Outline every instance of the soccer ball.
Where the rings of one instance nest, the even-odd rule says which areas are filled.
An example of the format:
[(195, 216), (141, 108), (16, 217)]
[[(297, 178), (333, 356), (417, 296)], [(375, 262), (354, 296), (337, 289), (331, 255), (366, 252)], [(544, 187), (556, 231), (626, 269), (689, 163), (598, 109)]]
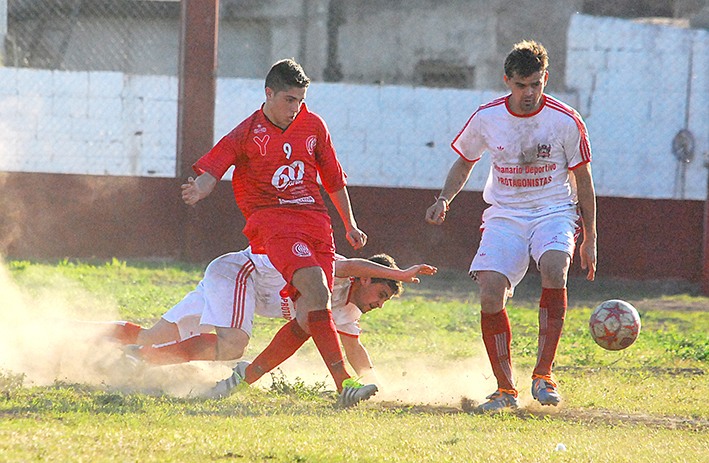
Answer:
[(625, 349), (635, 342), (639, 334), (641, 327), (641, 321), (637, 310), (630, 304), (621, 300), (608, 300), (596, 307), (590, 317), (589, 324), (591, 335), (597, 344), (605, 349), (615, 351)]

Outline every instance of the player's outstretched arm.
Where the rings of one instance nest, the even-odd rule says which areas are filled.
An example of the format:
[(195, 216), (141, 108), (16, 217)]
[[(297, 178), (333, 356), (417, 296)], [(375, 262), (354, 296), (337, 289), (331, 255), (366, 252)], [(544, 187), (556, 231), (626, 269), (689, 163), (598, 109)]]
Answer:
[(381, 382), (376, 373), (373, 366), (369, 355), (367, 351), (360, 341), (359, 337), (344, 335), (340, 334), (340, 339), (346, 356), (348, 361), (358, 376), (363, 377), (366, 383), (374, 383), (381, 386)]
[(584, 238), (579, 248), (581, 264), (582, 268), (588, 269), (587, 280), (594, 280), (596, 271), (597, 255), (596, 209), (596, 197), (592, 177), (590, 163), (586, 163), (571, 171), (575, 178), (577, 187), (578, 203), (581, 215)]
[(367, 239), (367, 235), (357, 227), (352, 209), (347, 189), (348, 188), (344, 187), (342, 189), (328, 194), (329, 195), (343, 221), (346, 231), (346, 237), (354, 249), (359, 249), (366, 245)]
[(335, 274), (338, 278), (355, 277), (359, 277), (380, 278), (401, 281), (407, 283), (420, 283), (418, 275), (432, 275), (437, 272), (437, 268), (426, 264), (418, 264), (405, 269), (391, 268), (366, 259), (355, 258), (335, 260)]
[(189, 177), (186, 183), (181, 186), (182, 190), (182, 199), (187, 204), (192, 205), (210, 194), (215, 187), (218, 181), (215, 177), (205, 171), (195, 179), (193, 177)]
[(456, 195), (460, 192), (467, 181), (474, 166), (476, 161), (471, 162), (460, 156), (451, 167), (447, 176), (444, 187), (434, 204), (429, 207), (426, 212), (425, 218), (427, 222), (438, 225), (442, 224), (445, 219), (446, 212), (448, 211), (450, 203)]

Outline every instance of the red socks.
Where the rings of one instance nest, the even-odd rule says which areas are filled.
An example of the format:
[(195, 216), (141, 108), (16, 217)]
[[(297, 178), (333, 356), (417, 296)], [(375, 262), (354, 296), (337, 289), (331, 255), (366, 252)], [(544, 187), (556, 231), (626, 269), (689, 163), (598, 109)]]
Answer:
[[(245, 370), (245, 382), (251, 384), (293, 355), (310, 337), (299, 325), (295, 319), (289, 322), (280, 329), (266, 348)], [(342, 391), (342, 382), (350, 377), (345, 368), (344, 361), (332, 316), (330, 310), (319, 310), (308, 313), (309, 326), (313, 339), (337, 386), (338, 391)]]
[(564, 322), (567, 306), (567, 288), (557, 289), (543, 288), (540, 301), (539, 318), (539, 334), (537, 363), (532, 376), (549, 376), (556, 353)]
[(498, 388), (508, 391), (516, 391), (512, 375), (510, 353), (510, 348), (511, 330), (507, 313), (505, 309), (495, 314), (481, 313), (481, 326), (482, 336), (491, 365), (498, 384)]
[(216, 351), (217, 335), (213, 333), (203, 333), (183, 340), (168, 344), (159, 346), (143, 346), (140, 350), (141, 355), (145, 361), (152, 364), (161, 365), (175, 364), (201, 360), (212, 361), (216, 361)]
[(311, 336), (303, 330), (295, 319), (293, 319), (284, 325), (276, 334), (269, 344), (245, 370), (245, 382), (251, 384), (292, 356)]
[(316, 310), (308, 313), (308, 321), (313, 340), (336, 384), (339, 393), (342, 391), (342, 382), (350, 377), (345, 368), (343, 356), (338, 339), (335, 325), (332, 319), (332, 314), (330, 310)]
[(137, 343), (138, 334), (143, 327), (139, 325), (129, 322), (114, 322), (112, 328), (112, 332), (108, 335), (115, 338), (124, 345), (135, 344)]
[[(539, 318), (539, 334), (537, 363), (532, 376), (549, 376), (556, 353), (562, 330), (567, 307), (567, 292), (565, 288), (557, 289), (543, 288), (540, 301)], [(511, 332), (507, 312), (504, 310), (495, 314), (481, 313), (481, 320), (482, 337), (496, 378), (500, 389), (515, 390), (511, 369), (510, 352), (510, 342)]]

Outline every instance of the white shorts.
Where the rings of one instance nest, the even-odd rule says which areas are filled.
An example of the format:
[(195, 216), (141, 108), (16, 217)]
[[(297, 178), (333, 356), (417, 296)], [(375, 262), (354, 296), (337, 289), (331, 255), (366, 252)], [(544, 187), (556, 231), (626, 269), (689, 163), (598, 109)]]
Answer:
[[(280, 294), (286, 283), (279, 271), (273, 266), (266, 254), (253, 254), (248, 248), (242, 251), (226, 254), (217, 258), (209, 264), (201, 282), (176, 305), (161, 317), (171, 323), (177, 324), (182, 340), (200, 333), (213, 331), (215, 327), (234, 327), (240, 329), (251, 337), (255, 314), (265, 317), (290, 320), (295, 318), (295, 306), (289, 296)], [(360, 335), (359, 319), (361, 312), (356, 306), (348, 301), (351, 282), (350, 278), (335, 278), (332, 299), (333, 320), (336, 325), (338, 332), (355, 336)]]
[[(182, 339), (201, 332), (208, 332), (217, 327), (239, 328), (251, 336), (257, 299), (267, 288), (272, 294), (272, 287), (277, 287), (275, 294), (286, 284), (278, 271), (270, 263), (267, 256), (260, 254), (254, 254), (248, 249), (239, 252), (226, 254), (212, 261), (208, 266), (201, 282), (176, 305), (162, 316), (166, 321), (177, 324)], [(257, 289), (256, 280), (264, 284)]]
[(470, 267), (470, 272), (474, 278), (477, 271), (494, 271), (504, 274), (509, 280), (512, 290), (524, 277), (528, 269), (530, 256), (538, 264), (540, 258), (547, 250), (556, 250), (565, 252), (573, 257), (577, 237), (580, 230), (579, 217), (576, 206), (566, 206), (559, 208), (549, 208), (537, 213), (527, 213), (491, 206), (483, 212), (482, 235), (479, 247)]

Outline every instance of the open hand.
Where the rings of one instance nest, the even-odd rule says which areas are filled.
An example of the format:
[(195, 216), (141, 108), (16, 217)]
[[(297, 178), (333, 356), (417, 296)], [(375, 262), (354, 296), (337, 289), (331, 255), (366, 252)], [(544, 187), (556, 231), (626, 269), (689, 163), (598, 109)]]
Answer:
[(417, 275), (432, 275), (437, 272), (437, 268), (426, 264), (419, 264), (410, 267), (406, 269), (402, 269), (403, 274), (401, 280), (402, 282), (411, 283), (419, 283), (420, 281)]

